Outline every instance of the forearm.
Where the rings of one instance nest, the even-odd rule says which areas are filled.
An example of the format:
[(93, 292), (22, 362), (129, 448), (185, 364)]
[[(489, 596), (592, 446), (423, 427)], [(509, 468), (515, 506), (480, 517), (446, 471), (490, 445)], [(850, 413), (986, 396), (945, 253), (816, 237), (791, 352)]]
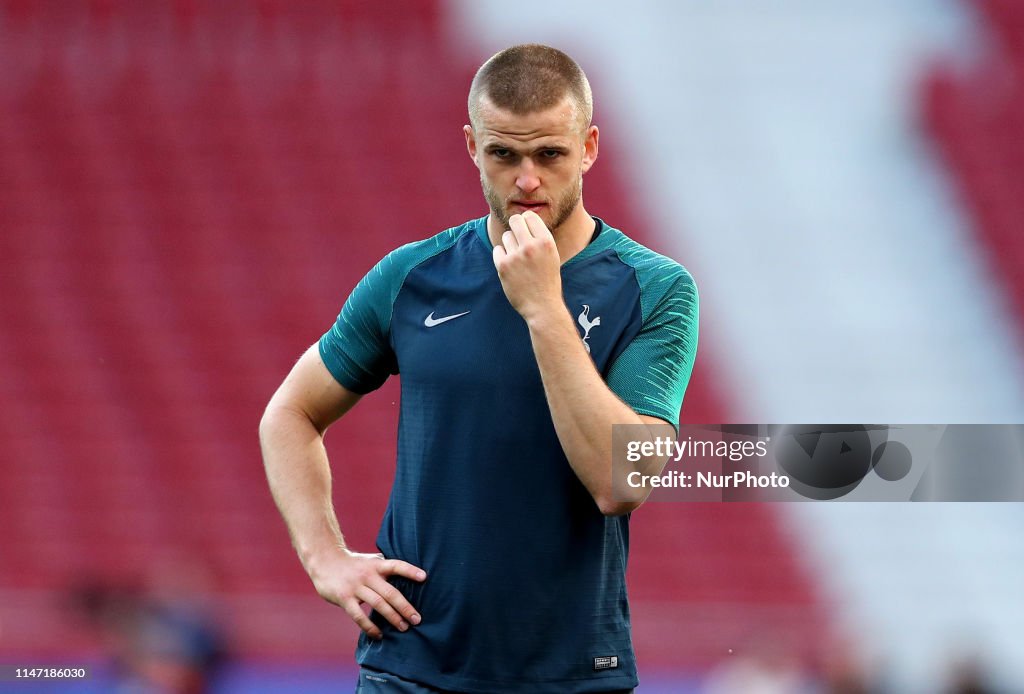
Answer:
[[(646, 490), (637, 490), (631, 498), (614, 499), (612, 481), (612, 429), (614, 425), (637, 425), (630, 433), (637, 432), (645, 439), (653, 439), (642, 418), (612, 392), (599, 374), (584, 347), (567, 309), (563, 305), (537, 314), (528, 320), (533, 347), (556, 431), (568, 461), (603, 513), (615, 515), (631, 511), (646, 498)], [(633, 464), (623, 459), (621, 474), (626, 475), (634, 469), (649, 475), (653, 468), (660, 470), (660, 461), (645, 458)]]
[[(622, 485), (613, 485), (613, 425), (634, 425), (639, 439), (651, 441), (654, 437), (647, 425), (661, 421), (653, 417), (642, 418), (611, 391), (597, 371), (580, 338), (564, 303), (560, 275), (561, 259), (554, 237), (534, 211), (513, 215), (509, 220), (510, 229), (502, 234), (502, 243), (493, 249), (494, 262), (507, 299), (529, 326), (532, 344), (555, 428), (564, 452), (575, 473), (594, 499), (603, 514), (616, 515), (628, 512), (643, 502), (649, 490), (623, 490)], [(645, 457), (623, 470), (626, 476), (632, 471), (660, 472), (666, 460)], [(621, 491), (624, 498), (615, 499), (613, 488)]]
[(260, 441), (266, 473), (274, 500), (286, 523), (294, 546), (308, 573), (317, 556), (334, 549), (346, 547), (339, 528), (331, 497), (331, 475), (321, 432), (317, 430), (309, 419), (300, 412), (272, 404), (267, 410), (260, 424)]

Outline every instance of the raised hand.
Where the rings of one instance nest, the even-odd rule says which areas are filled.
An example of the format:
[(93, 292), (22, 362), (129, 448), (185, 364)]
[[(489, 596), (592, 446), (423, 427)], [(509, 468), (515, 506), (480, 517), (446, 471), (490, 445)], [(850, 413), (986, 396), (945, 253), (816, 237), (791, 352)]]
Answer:
[(506, 296), (513, 307), (528, 321), (546, 311), (560, 308), (564, 311), (560, 271), (561, 261), (554, 238), (540, 217), (531, 210), (521, 214), (513, 215), (509, 220), (510, 229), (504, 233), (500, 244), (493, 248), (493, 260)]

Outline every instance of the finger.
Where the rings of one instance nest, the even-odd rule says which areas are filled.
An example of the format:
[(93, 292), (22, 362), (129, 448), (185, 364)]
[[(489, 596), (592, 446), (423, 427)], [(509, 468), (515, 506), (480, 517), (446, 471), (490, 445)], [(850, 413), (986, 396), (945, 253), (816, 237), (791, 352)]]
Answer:
[(410, 627), (405, 620), (379, 592), (365, 585), (359, 587), (355, 594), (357, 598), (368, 605), (390, 623), (401, 631), (405, 631)]
[(403, 617), (413, 624), (419, 624), (422, 618), (417, 611), (408, 601), (402, 593), (392, 584), (382, 579), (367, 583), (368, 587), (377, 593), (393, 608)]
[(509, 220), (510, 231), (513, 233), (519, 245), (524, 245), (534, 237), (527, 223), (525, 215), (517, 215), (512, 216)]
[(528, 211), (521, 215), (523, 219), (532, 235), (537, 238), (549, 237), (553, 236), (546, 226), (541, 217), (536, 212)]
[(502, 236), (502, 243), (506, 250), (511, 253), (519, 249), (520, 244), (514, 232), (510, 230), (504, 232)]
[(399, 575), (416, 581), (422, 581), (426, 579), (426, 572), (422, 569), (405, 561), (397, 559), (384, 560), (377, 568), (378, 572), (381, 576)]
[(367, 583), (367, 587), (379, 594), (400, 616), (413, 624), (420, 624), (421, 618), (416, 609), (411, 605), (403, 594), (395, 586), (381, 578)]
[(359, 602), (356, 598), (351, 598), (340, 604), (346, 612), (362, 631), (366, 633), (370, 638), (377, 639), (381, 639), (383, 635), (379, 628), (375, 625), (359, 606)]
[(499, 267), (500, 263), (507, 257), (507, 252), (505, 248), (500, 244), (493, 247), (492, 256), (495, 267)]

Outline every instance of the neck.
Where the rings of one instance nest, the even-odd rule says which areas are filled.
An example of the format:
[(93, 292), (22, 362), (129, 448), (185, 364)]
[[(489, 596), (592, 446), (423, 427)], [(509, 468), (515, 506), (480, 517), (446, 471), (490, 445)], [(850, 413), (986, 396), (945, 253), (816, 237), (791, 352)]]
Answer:
[[(581, 201), (567, 219), (556, 229), (551, 230), (558, 250), (560, 259), (563, 264), (584, 249), (589, 243), (595, 231), (596, 222), (586, 211)], [(502, 235), (507, 229), (493, 213), (489, 215), (487, 223), (488, 236), (492, 245), (500, 245)]]

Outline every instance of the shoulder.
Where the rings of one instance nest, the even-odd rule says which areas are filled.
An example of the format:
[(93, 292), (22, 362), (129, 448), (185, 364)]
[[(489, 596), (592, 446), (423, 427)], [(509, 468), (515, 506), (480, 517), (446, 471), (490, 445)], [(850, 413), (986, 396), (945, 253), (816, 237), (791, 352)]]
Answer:
[(678, 261), (656, 252), (631, 238), (618, 229), (606, 225), (604, 233), (609, 235), (608, 248), (615, 253), (621, 262), (633, 269), (639, 287), (645, 316), (656, 306), (666, 301), (686, 301), (696, 307), (697, 295), (696, 283), (690, 272)]
[(419, 265), (453, 247), (468, 234), (473, 233), (479, 220), (472, 220), (458, 226), (447, 229), (428, 238), (406, 244), (392, 251), (382, 258), (362, 279), (353, 291), (343, 310), (341, 318), (346, 318), (346, 312), (354, 311), (362, 307), (369, 307), (383, 315), (390, 315), (391, 307), (410, 273)]
[(480, 220), (476, 219), (445, 230), (428, 238), (406, 244), (390, 252), (378, 265), (382, 266), (382, 272), (405, 274), (416, 266), (437, 255), (450, 249), (464, 237), (474, 232)]

